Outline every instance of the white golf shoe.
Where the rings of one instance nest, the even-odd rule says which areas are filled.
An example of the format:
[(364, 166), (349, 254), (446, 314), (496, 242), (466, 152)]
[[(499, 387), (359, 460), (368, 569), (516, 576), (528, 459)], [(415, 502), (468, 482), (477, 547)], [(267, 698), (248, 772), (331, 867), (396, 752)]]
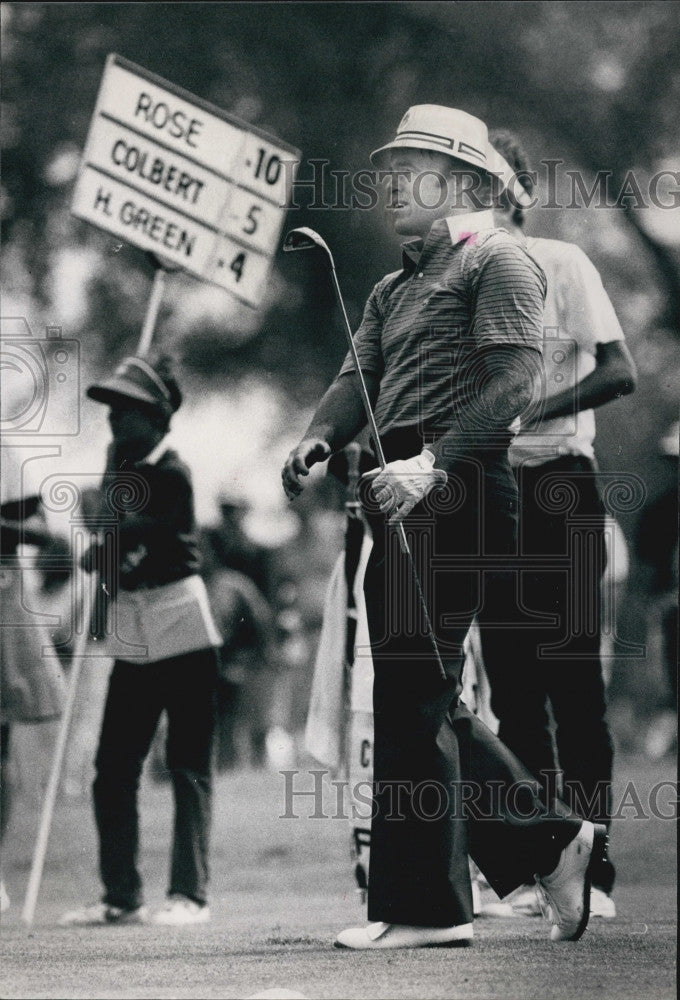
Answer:
[(562, 851), (558, 865), (548, 876), (536, 877), (538, 895), (545, 909), (545, 913), (552, 925), (550, 939), (555, 942), (578, 940), (586, 930), (590, 914), (591, 883), (593, 862), (603, 856), (606, 849), (607, 837), (606, 827), (584, 820), (575, 838)]
[(124, 925), (145, 924), (148, 920), (148, 911), (145, 905), (134, 909), (124, 909), (102, 902), (98, 902), (65, 912), (58, 920), (59, 926), (85, 926)]
[(183, 926), (201, 924), (208, 922), (211, 916), (208, 904), (202, 905), (187, 897), (180, 895), (171, 895), (166, 903), (153, 917), (153, 924), (169, 926)]
[(616, 916), (616, 907), (613, 899), (601, 889), (594, 887), (591, 889), (590, 902), (590, 918), (614, 919)]
[(437, 927), (433, 928), (376, 922), (364, 927), (354, 927), (343, 930), (334, 942), (334, 947), (358, 950), (368, 950), (431, 947), (464, 947), (472, 944), (473, 932), (472, 923), (450, 927)]

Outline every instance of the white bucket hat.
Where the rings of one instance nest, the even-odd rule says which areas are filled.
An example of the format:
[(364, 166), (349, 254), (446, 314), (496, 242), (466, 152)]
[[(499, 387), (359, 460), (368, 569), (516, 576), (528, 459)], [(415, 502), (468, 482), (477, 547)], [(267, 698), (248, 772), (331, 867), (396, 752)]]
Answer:
[(371, 153), (370, 158), (372, 163), (377, 166), (386, 161), (386, 156), (391, 150), (409, 148), (422, 149), (440, 152), (488, 170), (489, 149), (488, 130), (483, 121), (461, 110), (435, 105), (416, 105), (408, 109), (399, 123), (396, 136), (393, 141)]
[(384, 166), (391, 151), (402, 149), (420, 149), (440, 152), (474, 166), (500, 178), (506, 188), (510, 188), (518, 204), (528, 204), (531, 200), (530, 196), (518, 181), (514, 172), (504, 159), (489, 142), (487, 127), (483, 121), (461, 110), (438, 105), (425, 104), (410, 107), (398, 125), (395, 140), (370, 153), (371, 162), (378, 167)]

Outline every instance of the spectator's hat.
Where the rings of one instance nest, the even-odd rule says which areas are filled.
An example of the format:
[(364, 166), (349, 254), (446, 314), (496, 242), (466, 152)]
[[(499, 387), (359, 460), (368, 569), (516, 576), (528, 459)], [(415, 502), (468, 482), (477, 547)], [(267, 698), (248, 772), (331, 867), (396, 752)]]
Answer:
[(155, 366), (145, 359), (138, 357), (126, 357), (118, 367), (111, 378), (91, 386), (87, 390), (88, 397), (113, 407), (117, 403), (133, 401), (160, 412), (168, 418), (180, 407), (182, 395), (174, 378), (169, 374), (165, 361)]
[(389, 154), (395, 150), (416, 149), (442, 153), (498, 177), (504, 187), (512, 187), (515, 196), (520, 203), (529, 197), (520, 184), (516, 183), (515, 174), (499, 152), (490, 144), (486, 124), (480, 119), (461, 110), (438, 105), (425, 104), (410, 107), (399, 123), (394, 140), (372, 152), (369, 157), (374, 165), (380, 168), (389, 165)]

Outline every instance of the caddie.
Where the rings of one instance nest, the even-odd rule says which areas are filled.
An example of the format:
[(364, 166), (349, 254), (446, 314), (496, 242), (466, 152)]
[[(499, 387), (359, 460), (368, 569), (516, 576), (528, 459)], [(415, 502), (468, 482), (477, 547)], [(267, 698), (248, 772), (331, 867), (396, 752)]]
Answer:
[(219, 636), (202, 577), (195, 525), (193, 486), (190, 471), (177, 453), (163, 444), (183, 397), (168, 357), (149, 358), (125, 357), (112, 376), (87, 388), (88, 397), (107, 406), (111, 437), (101, 491), (102, 524), (107, 523), (106, 510), (117, 512), (115, 541), (95, 541), (83, 558), (83, 568), (96, 568), (114, 601), (109, 649), (114, 655), (96, 754), (93, 800), (99, 847), (99, 870), (104, 891), (102, 900), (64, 912), (59, 921), (64, 926), (126, 925), (146, 923), (148, 915), (139, 863), (138, 791), (141, 772), (163, 713), (167, 716), (166, 760), (172, 783), (174, 814), (168, 893), (166, 903), (152, 915), (154, 923), (169, 926), (201, 925), (211, 919), (208, 897), (213, 751)]
[[(367, 926), (346, 929), (338, 935), (335, 946), (356, 949), (468, 945), (473, 937), (468, 851), (501, 898), (535, 875), (547, 903), (553, 941), (577, 940), (587, 926), (592, 862), (604, 850), (605, 828), (581, 820), (558, 801), (548, 809), (541, 804), (538, 784), (512, 754), (460, 701), (463, 643), (474, 615), (487, 628), (495, 612), (484, 603), (485, 579), (512, 560), (516, 540), (517, 488), (507, 457), (513, 421), (530, 405), (540, 370), (545, 279), (542, 270), (513, 237), (495, 227), (490, 207), (495, 179), (509, 172), (489, 144), (486, 124), (463, 111), (436, 105), (410, 107), (399, 125), (395, 139), (371, 154), (373, 164), (388, 173), (391, 214), (396, 232), (405, 238), (401, 268), (380, 280), (369, 296), (355, 342), (388, 465), (365, 474), (363, 499), (374, 537), (364, 587), (374, 669), (374, 779)], [(285, 463), (282, 476), (287, 496), (296, 497), (311, 466), (347, 445), (367, 423), (351, 353), (320, 403), (308, 429)], [(421, 618), (408, 567), (392, 527), (402, 522), (423, 587), (434, 638)], [(442, 680), (432, 643), (434, 639), (446, 675)]]

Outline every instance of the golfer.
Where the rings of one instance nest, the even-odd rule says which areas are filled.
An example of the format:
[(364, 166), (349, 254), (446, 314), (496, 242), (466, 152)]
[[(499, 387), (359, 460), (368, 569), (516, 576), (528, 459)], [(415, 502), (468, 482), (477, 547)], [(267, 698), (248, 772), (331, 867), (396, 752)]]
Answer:
[(104, 543), (88, 553), (89, 568), (97, 567), (115, 596), (113, 638), (120, 644), (110, 677), (97, 754), (93, 796), (99, 843), (100, 872), (104, 888), (103, 900), (63, 914), (60, 922), (67, 925), (138, 924), (149, 919), (139, 870), (137, 792), (141, 771), (163, 711), (168, 717), (167, 765), (172, 779), (175, 813), (167, 903), (152, 915), (155, 923), (177, 926), (204, 923), (211, 917), (207, 899), (212, 757), (217, 677), (217, 648), (222, 644), (210, 612), (206, 588), (200, 576), (190, 473), (177, 454), (162, 444), (183, 397), (166, 359), (126, 358), (111, 378), (88, 389), (88, 396), (108, 406), (112, 435), (102, 493), (104, 505), (115, 509), (116, 497), (131, 499), (130, 508), (119, 513), (116, 565), (108, 566)]
[[(484, 627), (494, 618), (484, 599), (486, 578), (506, 567), (514, 551), (518, 502), (516, 485), (507, 457), (513, 421), (530, 405), (540, 369), (545, 278), (541, 269), (512, 236), (494, 227), (490, 195), (498, 162), (484, 123), (462, 111), (435, 105), (410, 107), (399, 126), (395, 140), (372, 153), (373, 165), (390, 170), (390, 208), (396, 232), (405, 238), (401, 268), (381, 280), (370, 294), (355, 341), (388, 465), (365, 474), (363, 498), (375, 537), (364, 584), (374, 669), (374, 782), (367, 926), (342, 930), (335, 943), (339, 947), (363, 949), (467, 945), (473, 937), (468, 851), (501, 898), (535, 876), (546, 899), (553, 941), (576, 940), (587, 927), (592, 861), (604, 850), (605, 830), (570, 813), (559, 801), (549, 811), (541, 805), (539, 785), (496, 737), (460, 701), (464, 638), (475, 613)], [(349, 354), (299, 445), (290, 454), (281, 475), (287, 496), (295, 498), (310, 467), (351, 442), (366, 422), (357, 376)], [(445, 679), (442, 675), (393, 525), (403, 523), (420, 578)]]

